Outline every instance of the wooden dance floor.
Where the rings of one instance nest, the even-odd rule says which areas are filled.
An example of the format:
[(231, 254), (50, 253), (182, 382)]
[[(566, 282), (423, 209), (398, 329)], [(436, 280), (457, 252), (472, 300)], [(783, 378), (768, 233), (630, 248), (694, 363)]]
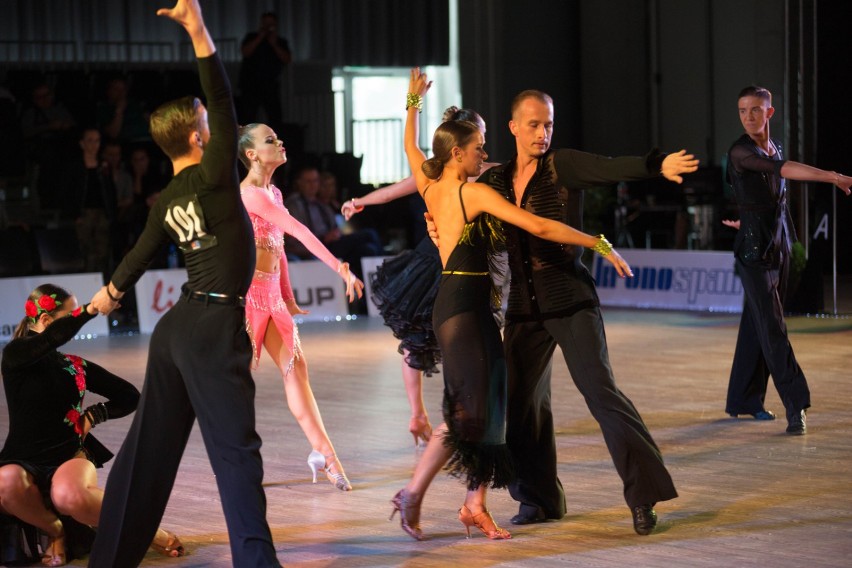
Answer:
[[(407, 430), (409, 414), (395, 341), (378, 319), (301, 326), (302, 340), (323, 419), (355, 490), (343, 494), (324, 479), (312, 485), (306, 459), (311, 448), (286, 407), (281, 380), (267, 355), (256, 373), (258, 429), (262, 437), (268, 517), (279, 559), (284, 565), (305, 567), (484, 566), (850, 566), (852, 536), (852, 319), (789, 318), (791, 341), (810, 384), (813, 406), (808, 416), (808, 435), (799, 438), (786, 435), (783, 409), (772, 385), (765, 405), (780, 416), (774, 423), (728, 417), (723, 410), (739, 316), (607, 309), (604, 313), (612, 362), (618, 384), (637, 406), (663, 452), (681, 497), (657, 506), (660, 522), (656, 534), (646, 537), (635, 535), (618, 478), (598, 428), (573, 385), (563, 360), (554, 363), (554, 401), (560, 474), (568, 499), (568, 515), (560, 522), (514, 527), (508, 521), (518, 510), (506, 491), (494, 491), (488, 501), (496, 520), (514, 533), (511, 541), (490, 541), (480, 534), (467, 541), (456, 515), (465, 490), (456, 480), (440, 475), (426, 496), (421, 523), (428, 540), (417, 543), (400, 530), (397, 518), (388, 523), (391, 496), (406, 483), (418, 458)], [(189, 555), (169, 560), (149, 551), (143, 566), (224, 567), (231, 565), (227, 533), (214, 480), (197, 427), (190, 438), (162, 526), (179, 534)], [(149, 337), (136, 335), (72, 342), (65, 350), (90, 358), (141, 387)], [(131, 418), (100, 424), (97, 436), (116, 452)], [(425, 380), (425, 397), (435, 426), (440, 421), (441, 375)], [(5, 437), (7, 417), (4, 399), (0, 401), (0, 432)], [(109, 464), (99, 474), (102, 485), (109, 471)]]

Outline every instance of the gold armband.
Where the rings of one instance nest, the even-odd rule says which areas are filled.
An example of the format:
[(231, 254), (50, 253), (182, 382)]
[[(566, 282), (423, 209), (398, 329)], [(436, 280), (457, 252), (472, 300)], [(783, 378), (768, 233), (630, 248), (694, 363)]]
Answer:
[(610, 242), (606, 238), (602, 233), (598, 237), (598, 241), (595, 245), (592, 250), (601, 256), (605, 257), (612, 253), (613, 248)]
[(422, 96), (418, 94), (409, 92), (406, 96), (406, 105), (405, 110), (407, 111), (410, 107), (414, 107), (419, 111), (417, 112), (422, 112)]

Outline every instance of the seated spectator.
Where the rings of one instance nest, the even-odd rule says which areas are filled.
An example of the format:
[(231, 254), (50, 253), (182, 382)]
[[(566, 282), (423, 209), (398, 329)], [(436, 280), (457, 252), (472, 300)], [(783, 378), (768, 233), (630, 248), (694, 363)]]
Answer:
[(75, 121), (72, 115), (62, 103), (56, 102), (53, 90), (45, 83), (40, 83), (32, 90), (32, 105), (22, 112), (21, 119), (21, 129), (25, 140), (37, 149), (46, 145), (53, 144), (58, 140), (70, 140), (71, 130), (75, 125)]
[(96, 109), (97, 125), (104, 134), (110, 138), (117, 139), (124, 143), (151, 141), (148, 125), (148, 120), (150, 113), (146, 111), (143, 104), (139, 101), (129, 98), (127, 81), (122, 77), (114, 77), (107, 84), (104, 100), (98, 101)]
[(341, 204), (339, 200), (339, 195), (336, 175), (327, 171), (320, 172), (320, 189), (318, 195), (318, 200), (336, 211), (341, 210)]
[[(334, 255), (349, 263), (353, 273), (362, 279), (361, 266), (361, 258), (381, 255), (383, 248), (378, 235), (374, 229), (362, 229), (344, 235), (335, 218), (339, 210), (331, 207), (318, 199), (320, 188), (320, 173), (315, 166), (303, 166), (295, 172), (293, 180), (293, 193), (285, 200), (285, 205), (296, 219), (309, 228), (326, 246)], [(293, 254), (302, 259), (310, 259), (314, 256), (300, 243), (294, 239), (290, 239), (287, 245), (288, 253)]]

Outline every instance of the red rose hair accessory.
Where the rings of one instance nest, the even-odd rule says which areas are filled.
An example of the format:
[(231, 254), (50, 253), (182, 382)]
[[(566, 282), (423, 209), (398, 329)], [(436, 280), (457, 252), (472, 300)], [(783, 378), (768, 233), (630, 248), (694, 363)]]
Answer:
[(56, 301), (56, 293), (49, 295), (41, 295), (35, 303), (32, 299), (28, 299), (25, 304), (25, 312), (30, 321), (34, 324), (41, 313), (48, 313), (53, 311), (63, 303)]

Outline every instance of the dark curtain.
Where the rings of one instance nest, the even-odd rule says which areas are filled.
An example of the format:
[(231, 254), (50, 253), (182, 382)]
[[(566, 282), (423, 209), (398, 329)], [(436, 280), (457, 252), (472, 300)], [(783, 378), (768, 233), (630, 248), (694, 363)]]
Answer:
[[(239, 59), (238, 45), (246, 34), (256, 30), (262, 13), (269, 11), (277, 13), (279, 20), (279, 34), (287, 38), (296, 61), (322, 62), (331, 66), (390, 66), (445, 65), (449, 63), (449, 9), (447, 0), (412, 2), (405, 0), (202, 0), (202, 8), (212, 36), (222, 48), (223, 59)], [(0, 23), (0, 63), (51, 62), (18, 57), (18, 51), (7, 51), (8, 43), (64, 41), (76, 46), (77, 61), (85, 61), (92, 42), (162, 42), (172, 44), (172, 49), (152, 49), (127, 57), (133, 62), (151, 62), (190, 59), (191, 51), (185, 48), (186, 38), (179, 26), (155, 15), (156, 8), (173, 6), (173, 1), (105, 0), (3, 0)], [(39, 58), (44, 51), (33, 51)]]

